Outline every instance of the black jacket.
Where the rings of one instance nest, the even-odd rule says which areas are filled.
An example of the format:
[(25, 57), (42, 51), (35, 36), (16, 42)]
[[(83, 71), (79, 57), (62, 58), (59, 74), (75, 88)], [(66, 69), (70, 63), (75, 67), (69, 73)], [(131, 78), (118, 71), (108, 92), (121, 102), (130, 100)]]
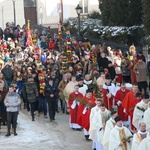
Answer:
[[(57, 93), (57, 89), (54, 85), (54, 83), (52, 86), (48, 84), (45, 86), (44, 92), (45, 96), (46, 96), (47, 100), (55, 100), (58, 92)], [(55, 97), (50, 97), (51, 94), (55, 95), (53, 96)]]

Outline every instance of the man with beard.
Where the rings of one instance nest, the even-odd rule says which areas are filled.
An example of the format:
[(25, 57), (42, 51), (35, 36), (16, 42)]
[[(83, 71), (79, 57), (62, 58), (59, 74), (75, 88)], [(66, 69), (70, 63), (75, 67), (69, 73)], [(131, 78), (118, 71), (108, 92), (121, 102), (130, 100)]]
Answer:
[(80, 103), (80, 99), (84, 96), (77, 90), (79, 90), (79, 86), (77, 85), (75, 85), (74, 88), (74, 92), (72, 92), (69, 96), (68, 103), (70, 110), (70, 126), (73, 130), (74, 129), (80, 130), (82, 128), (80, 127), (82, 126), (78, 125), (77, 120), (78, 111), (78, 107)]
[(122, 102), (124, 98), (129, 91), (130, 90), (126, 89), (126, 87), (124, 83), (122, 83), (121, 86), (120, 90), (118, 90), (115, 96), (115, 103), (117, 104), (118, 110), (118, 114), (121, 119), (122, 120), (124, 125), (128, 125), (129, 124), (128, 121), (128, 117), (126, 113), (125, 114), (123, 110), (124, 108), (122, 106)]
[(130, 150), (131, 148), (130, 139), (131, 141), (132, 135), (128, 128), (124, 127), (121, 119), (118, 116), (115, 118), (114, 119), (116, 123), (115, 127), (111, 130), (109, 138), (109, 149), (107, 150), (116, 150), (114, 149), (121, 150)]
[(138, 150), (139, 146), (143, 139), (145, 139), (147, 137), (146, 124), (142, 122), (142, 123), (139, 124), (139, 130), (135, 133), (134, 134), (132, 143), (132, 147), (131, 150)]

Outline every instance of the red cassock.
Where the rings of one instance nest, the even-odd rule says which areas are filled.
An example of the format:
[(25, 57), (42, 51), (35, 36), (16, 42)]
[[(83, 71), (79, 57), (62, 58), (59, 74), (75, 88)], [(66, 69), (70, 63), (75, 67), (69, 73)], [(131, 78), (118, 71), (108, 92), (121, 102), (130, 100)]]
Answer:
[(79, 106), (78, 107), (78, 111), (77, 120), (77, 124), (81, 126), (82, 126), (82, 113), (84, 109), (85, 106), (80, 102)]
[(72, 92), (69, 96), (68, 103), (70, 111), (70, 123), (77, 123), (78, 108), (78, 103), (74, 109), (71, 108), (71, 107), (74, 101), (74, 100), (78, 100), (77, 101), (81, 99), (82, 97), (83, 99), (83, 95), (79, 92), (78, 93)]
[(134, 109), (137, 103), (138, 103), (142, 100), (140, 99), (136, 99), (136, 98), (130, 102), (129, 109), (129, 113), (131, 125), (132, 130), (136, 130), (137, 129), (133, 126), (132, 122)]
[(126, 89), (127, 90), (123, 91), (121, 89), (117, 91), (115, 98), (115, 103), (118, 107), (118, 114), (122, 121), (128, 121), (128, 115), (122, 111), (125, 109), (122, 107), (121, 102), (120, 105), (118, 103), (120, 102), (118, 101), (123, 102), (123, 100), (125, 96), (129, 91), (130, 93), (130, 90)]
[[(102, 91), (104, 104), (105, 104), (107, 109), (111, 111), (112, 109), (114, 97), (116, 94), (116, 86), (112, 83), (109, 85), (107, 85), (106, 83), (104, 84), (103, 85)], [(107, 96), (108, 93), (112, 96), (108, 98)]]
[(88, 131), (89, 131), (90, 123), (90, 116), (91, 108), (95, 106), (96, 105), (95, 100), (97, 100), (93, 97), (90, 98), (90, 99), (85, 96), (84, 99), (86, 102), (87, 100), (87, 104), (84, 108), (84, 110), (86, 106), (89, 106), (85, 114), (84, 115), (82, 111), (82, 127), (86, 129)]
[(129, 108), (131, 101), (135, 99), (135, 92), (134, 94), (133, 90), (129, 92), (128, 92), (123, 100), (122, 105), (122, 106), (126, 111), (127, 115), (129, 115)]

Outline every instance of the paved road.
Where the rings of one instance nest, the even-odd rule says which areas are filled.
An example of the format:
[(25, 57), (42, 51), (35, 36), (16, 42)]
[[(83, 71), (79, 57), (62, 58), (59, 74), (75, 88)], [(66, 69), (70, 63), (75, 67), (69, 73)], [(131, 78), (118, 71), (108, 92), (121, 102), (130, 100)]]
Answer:
[(9, 138), (5, 137), (6, 131), (6, 126), (2, 126), (1, 132), (0, 135), (0, 150), (9, 150), (11, 147), (11, 150), (28, 150), (32, 149), (37, 150), (91, 150), (92, 141), (89, 142), (85, 140), (83, 135), (83, 131), (75, 131), (69, 128), (68, 119), (69, 121), (69, 115), (63, 114), (61, 112), (56, 114), (56, 120), (55, 122), (51, 122), (47, 119), (43, 118), (43, 116), (39, 117), (36, 117), (36, 121), (34, 122), (31, 121), (31, 116), (27, 115), (26, 110), (22, 110), (19, 114), (18, 123), (18, 128), (17, 130), (18, 136), (11, 135)]

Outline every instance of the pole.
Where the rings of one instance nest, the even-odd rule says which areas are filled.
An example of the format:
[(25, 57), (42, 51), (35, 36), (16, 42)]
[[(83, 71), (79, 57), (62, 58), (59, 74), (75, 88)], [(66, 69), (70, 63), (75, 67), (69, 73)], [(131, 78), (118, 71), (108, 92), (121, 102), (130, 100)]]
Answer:
[(13, 5), (14, 17), (14, 24), (16, 27), (16, 15), (15, 4), (15, 0), (13, 0)]
[(4, 28), (4, 10), (2, 5), (2, 20), (3, 30)]
[(78, 14), (78, 32), (80, 38), (80, 14)]
[(60, 16), (61, 20), (61, 23), (63, 23), (63, 0), (60, 0), (61, 13), (61, 18)]

